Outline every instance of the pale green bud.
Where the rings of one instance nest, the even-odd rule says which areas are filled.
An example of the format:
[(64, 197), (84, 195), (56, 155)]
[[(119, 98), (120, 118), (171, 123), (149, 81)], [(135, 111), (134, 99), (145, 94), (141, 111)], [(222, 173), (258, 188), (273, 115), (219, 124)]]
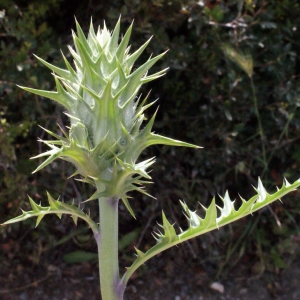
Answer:
[[(77, 170), (75, 174), (79, 174), (98, 187), (98, 192), (90, 198), (102, 197), (119, 197), (126, 201), (128, 192), (134, 190), (144, 192), (142, 178), (151, 179), (147, 172), (148, 168), (154, 163), (154, 159), (137, 162), (139, 156), (146, 147), (156, 144), (162, 144), (176, 146), (185, 146), (197, 148), (197, 146), (157, 135), (151, 132), (155, 117), (155, 114), (145, 126), (141, 128), (144, 117), (144, 111), (154, 103), (144, 105), (147, 98), (141, 103), (137, 95), (142, 84), (156, 79), (165, 74), (166, 69), (148, 76), (149, 69), (166, 53), (161, 54), (149, 59), (139, 67), (133, 68), (135, 62), (147, 46), (150, 39), (135, 52), (130, 55), (128, 44), (132, 26), (130, 26), (119, 44), (120, 19), (113, 32), (109, 32), (105, 25), (96, 31), (91, 23), (87, 39), (76, 21), (77, 34), (73, 33), (74, 49), (69, 47), (73, 60), (73, 68), (63, 55), (67, 69), (62, 69), (48, 63), (40, 58), (38, 58), (41, 62), (53, 71), (57, 92), (52, 92), (23, 87), (23, 89), (41, 96), (54, 100), (63, 106), (70, 120), (69, 134), (61, 137), (47, 130), (46, 131), (58, 139), (54, 141), (42, 141), (52, 149), (36, 157), (49, 156), (37, 169), (37, 171), (44, 167), (58, 157), (73, 163)], [(99, 193), (99, 181), (103, 185), (103, 189)]]

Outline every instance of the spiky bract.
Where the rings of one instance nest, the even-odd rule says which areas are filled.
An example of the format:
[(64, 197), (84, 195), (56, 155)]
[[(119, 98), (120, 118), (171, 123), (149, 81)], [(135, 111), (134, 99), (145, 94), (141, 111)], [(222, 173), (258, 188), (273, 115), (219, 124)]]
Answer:
[(147, 170), (153, 163), (155, 159), (149, 159), (138, 163), (137, 160), (141, 152), (147, 147), (154, 144), (162, 144), (178, 146), (198, 147), (193, 145), (161, 136), (151, 132), (155, 114), (143, 129), (141, 126), (144, 119), (144, 112), (152, 103), (145, 105), (146, 97), (143, 102), (137, 96), (141, 85), (164, 75), (166, 69), (148, 76), (148, 70), (162, 57), (164, 53), (148, 59), (145, 63), (133, 70), (134, 64), (147, 46), (150, 39), (135, 52), (130, 55), (128, 44), (132, 26), (130, 26), (119, 44), (120, 19), (113, 32), (109, 32), (105, 25), (96, 32), (91, 22), (87, 39), (78, 23), (76, 21), (77, 34), (73, 33), (75, 49), (69, 47), (74, 63), (74, 69), (63, 55), (67, 69), (62, 69), (48, 63), (42, 59), (38, 58), (42, 63), (52, 70), (56, 83), (57, 91), (53, 92), (21, 87), (25, 90), (56, 101), (65, 108), (70, 119), (69, 133), (65, 133), (61, 136), (47, 130), (46, 131), (58, 140), (52, 141), (42, 141), (52, 149), (35, 157), (49, 156), (36, 170), (40, 170), (58, 157), (71, 162), (76, 166), (76, 174), (82, 175), (86, 181), (97, 185), (97, 192), (90, 199), (101, 197), (117, 197), (127, 201), (127, 192), (133, 190), (144, 192), (142, 176), (150, 180)]

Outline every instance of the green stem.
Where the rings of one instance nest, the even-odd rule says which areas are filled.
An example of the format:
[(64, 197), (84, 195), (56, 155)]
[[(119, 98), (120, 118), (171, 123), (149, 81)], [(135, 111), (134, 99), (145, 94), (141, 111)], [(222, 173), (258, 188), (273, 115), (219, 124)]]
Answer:
[(123, 293), (125, 288), (120, 287), (118, 252), (118, 203), (119, 199), (115, 198), (101, 198), (99, 198), (100, 230), (99, 229), (100, 235), (95, 237), (98, 247), (99, 270), (100, 280), (100, 284), (102, 300), (123, 300)]

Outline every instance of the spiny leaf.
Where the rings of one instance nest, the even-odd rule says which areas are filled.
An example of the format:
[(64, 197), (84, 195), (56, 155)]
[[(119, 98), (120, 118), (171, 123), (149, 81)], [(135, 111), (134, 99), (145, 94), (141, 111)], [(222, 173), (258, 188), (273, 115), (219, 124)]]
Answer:
[[(151, 118), (146, 125), (142, 130), (139, 135), (139, 139), (141, 137), (146, 137), (147, 139), (147, 145), (150, 145), (149, 141), (152, 136), (152, 135), (151, 131), (157, 114), (158, 110), (158, 107), (154, 113)], [(156, 142), (153, 143), (156, 144)]]
[(161, 237), (162, 240), (159, 242), (163, 242), (170, 243), (174, 241), (174, 238), (177, 239), (177, 235), (173, 225), (168, 221), (163, 211), (162, 213), (162, 217), (163, 223), (161, 226), (164, 231), (163, 235)]
[(89, 226), (93, 231), (95, 233), (100, 233), (97, 224), (91, 219), (89, 215), (85, 213), (74, 205), (67, 204), (54, 199), (47, 191), (47, 195), (49, 206), (44, 207), (35, 203), (33, 199), (29, 197), (29, 201), (32, 208), (32, 210), (27, 212), (23, 210), (21, 215), (7, 221), (0, 225), (6, 225), (11, 224), (25, 220), (32, 217), (37, 217), (36, 228), (45, 215), (50, 214), (57, 214), (60, 218), (62, 214), (67, 214), (71, 215), (76, 225), (79, 217), (87, 222)]
[(257, 200), (258, 203), (262, 202), (267, 198), (268, 194), (265, 189), (259, 177), (258, 182), (258, 188), (254, 190), (258, 191), (257, 192), (259, 196)]
[(57, 102), (63, 106), (67, 109), (69, 109), (69, 101), (71, 100), (70, 97), (66, 96), (66, 94), (62, 95), (57, 92), (55, 92), (40, 90), (31, 88), (23, 87), (18, 85), (18, 86), (26, 91), (27, 91), (40, 96), (51, 99)]
[(122, 200), (125, 206), (130, 213), (134, 219), (136, 219), (135, 215), (130, 204), (128, 200), (128, 196), (124, 197), (122, 197)]
[(234, 202), (236, 201), (231, 201), (228, 191), (226, 191), (224, 198), (222, 197), (220, 197), (224, 203), (222, 208), (220, 208), (221, 212), (221, 215), (226, 216), (230, 215), (230, 213), (234, 212), (234, 213), (236, 212), (234, 206)]
[(118, 47), (118, 42), (120, 30), (120, 18), (119, 18), (112, 34), (108, 45), (109, 52), (113, 55), (114, 55)]
[(86, 38), (83, 32), (81, 27), (77, 21), (75, 17), (75, 19), (77, 34), (78, 38), (84, 47), (87, 52), (90, 56), (92, 55), (92, 51), (91, 51), (89, 43), (88, 43)]
[(76, 215), (71, 215), (72, 218), (76, 226), (77, 226), (78, 216)]
[(217, 210), (215, 200), (215, 198), (214, 197), (211, 203), (207, 209), (205, 211), (205, 217), (203, 220), (202, 224), (205, 229), (212, 227), (217, 228), (218, 228), (217, 221)]
[(156, 144), (160, 144), (172, 146), (178, 146), (195, 148), (199, 149), (202, 148), (202, 147), (192, 144), (184, 142), (170, 138), (152, 133), (151, 133), (148, 138), (147, 141), (147, 146), (153, 145)]
[[(61, 203), (53, 198), (50, 194), (50, 193), (47, 192), (48, 201), (51, 209), (59, 211), (60, 209), (60, 205)], [(62, 215), (62, 213), (56, 213), (59, 218), (61, 219)]]
[(157, 243), (142, 255), (137, 257), (134, 263), (128, 268), (121, 281), (125, 284), (136, 269), (152, 257), (169, 248), (183, 242), (196, 237), (230, 223), (246, 216), (270, 204), (275, 201), (280, 199), (285, 195), (297, 189), (300, 185), (300, 179), (291, 184), (284, 180), (282, 187), (272, 194), (267, 193), (260, 179), (258, 179), (258, 187), (255, 188), (256, 194), (247, 201), (241, 198), (242, 202), (241, 206), (236, 210), (234, 207), (234, 202), (230, 199), (228, 191), (222, 199), (224, 203), (223, 207), (219, 208), (220, 212), (220, 216), (218, 218), (217, 213), (218, 208), (216, 205), (214, 198), (208, 208), (205, 208), (205, 216), (203, 219), (198, 216), (196, 212), (192, 212), (182, 200), (181, 204), (184, 210), (184, 213), (188, 221), (188, 228), (178, 234), (175, 231), (174, 227), (167, 219), (164, 213), (162, 214), (163, 223), (162, 227), (164, 231), (163, 233), (157, 233), (155, 238)]
[(40, 170), (45, 167), (53, 161), (59, 157), (60, 157), (61, 153), (61, 149), (55, 149), (53, 150), (52, 150), (42, 153), (41, 154), (31, 158), (32, 159), (38, 158), (40, 157), (49, 155), (49, 158), (48, 158), (31, 173), (34, 173)]
[(40, 129), (41, 128), (46, 132), (59, 140), (64, 141), (62, 142), (68, 143), (69, 140), (68, 139), (61, 136), (57, 134), (56, 134), (49, 130), (44, 128), (43, 127), (39, 125)]
[[(65, 56), (61, 50), (61, 53), (67, 68), (70, 74), (71, 78), (72, 79), (69, 81), (73, 82), (71, 81), (76, 81), (77, 75), (75, 71), (71, 65), (68, 61), (66, 57)], [(66, 77), (62, 76), (62, 74), (56, 73), (59, 75), (63, 78), (64, 78)]]
[(31, 207), (33, 212), (38, 212), (40, 211), (42, 207), (34, 202), (32, 198), (28, 196)]
[[(134, 79), (133, 81), (139, 81), (135, 78), (140, 78), (147, 73), (150, 68), (160, 59), (168, 52), (166, 51), (150, 59), (145, 63), (135, 70), (129, 77), (130, 79)], [(160, 70), (158, 74), (164, 73), (166, 71), (164, 70)]]
[(137, 257), (143, 258), (145, 254), (145, 253), (135, 247), (134, 247), (137, 253)]
[(141, 47), (128, 57), (127, 58), (124, 64), (131, 70), (132, 67), (134, 63), (146, 48), (150, 42), (152, 38), (151, 36)]
[(145, 77), (141, 78), (141, 82), (144, 84), (157, 79), (160, 77), (164, 76), (169, 68), (166, 68), (158, 72)]
[(127, 30), (125, 34), (120, 43), (116, 53), (116, 57), (117, 57), (119, 61), (123, 61), (125, 52), (127, 48), (131, 33), (133, 24), (131, 24)]
[[(68, 79), (72, 79), (70, 72), (64, 69), (62, 69), (51, 64), (34, 54), (33, 54), (38, 60), (50, 69), (55, 73), (64, 78)], [(75, 73), (71, 74), (74, 75), (74, 74)]]
[(142, 84), (142, 78), (148, 71), (158, 60), (164, 56), (166, 52), (165, 52), (158, 55), (149, 60), (138, 68), (131, 74), (129, 75), (128, 79), (130, 80), (126, 88), (123, 93), (122, 97), (126, 98), (130, 97), (134, 93), (138, 86)]
[(40, 214), (37, 218), (35, 228), (39, 225), (40, 222), (45, 215), (44, 214)]
[(80, 57), (76, 52), (71, 46), (68, 46), (68, 48), (70, 52), (73, 57), (76, 68), (80, 68), (82, 64), (81, 58)]

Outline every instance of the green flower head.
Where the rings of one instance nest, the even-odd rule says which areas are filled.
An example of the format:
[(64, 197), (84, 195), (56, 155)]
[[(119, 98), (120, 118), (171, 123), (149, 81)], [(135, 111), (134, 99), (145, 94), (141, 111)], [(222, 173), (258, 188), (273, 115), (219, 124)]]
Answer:
[(90, 26), (87, 38), (76, 21), (77, 33), (73, 33), (74, 48), (68, 47), (73, 59), (72, 66), (63, 55), (66, 67), (65, 69), (59, 68), (37, 57), (42, 63), (52, 70), (56, 85), (57, 91), (47, 91), (21, 87), (27, 91), (52, 99), (63, 106), (70, 121), (69, 132), (61, 136), (44, 129), (57, 140), (43, 141), (51, 149), (35, 157), (48, 157), (35, 171), (40, 170), (58, 157), (74, 164), (76, 168), (75, 174), (80, 175), (88, 182), (96, 185), (98, 192), (92, 196), (90, 200), (100, 197), (114, 197), (121, 198), (127, 203), (127, 192), (137, 190), (144, 193), (143, 185), (151, 178), (146, 170), (154, 163), (154, 158), (138, 162), (139, 156), (144, 149), (151, 145), (160, 144), (175, 146), (185, 146), (197, 148), (197, 146), (158, 135), (152, 132), (155, 115), (143, 127), (144, 111), (154, 103), (146, 104), (147, 96), (142, 101), (139, 92), (142, 85), (163, 76), (167, 69), (162, 70), (154, 74), (148, 75), (149, 70), (165, 53), (150, 58), (141, 66), (134, 68), (134, 64), (150, 42), (150, 39), (131, 55), (128, 45), (132, 29), (131, 25), (119, 43), (120, 27), (120, 19), (111, 33), (104, 24), (103, 28), (95, 32), (92, 22)]

